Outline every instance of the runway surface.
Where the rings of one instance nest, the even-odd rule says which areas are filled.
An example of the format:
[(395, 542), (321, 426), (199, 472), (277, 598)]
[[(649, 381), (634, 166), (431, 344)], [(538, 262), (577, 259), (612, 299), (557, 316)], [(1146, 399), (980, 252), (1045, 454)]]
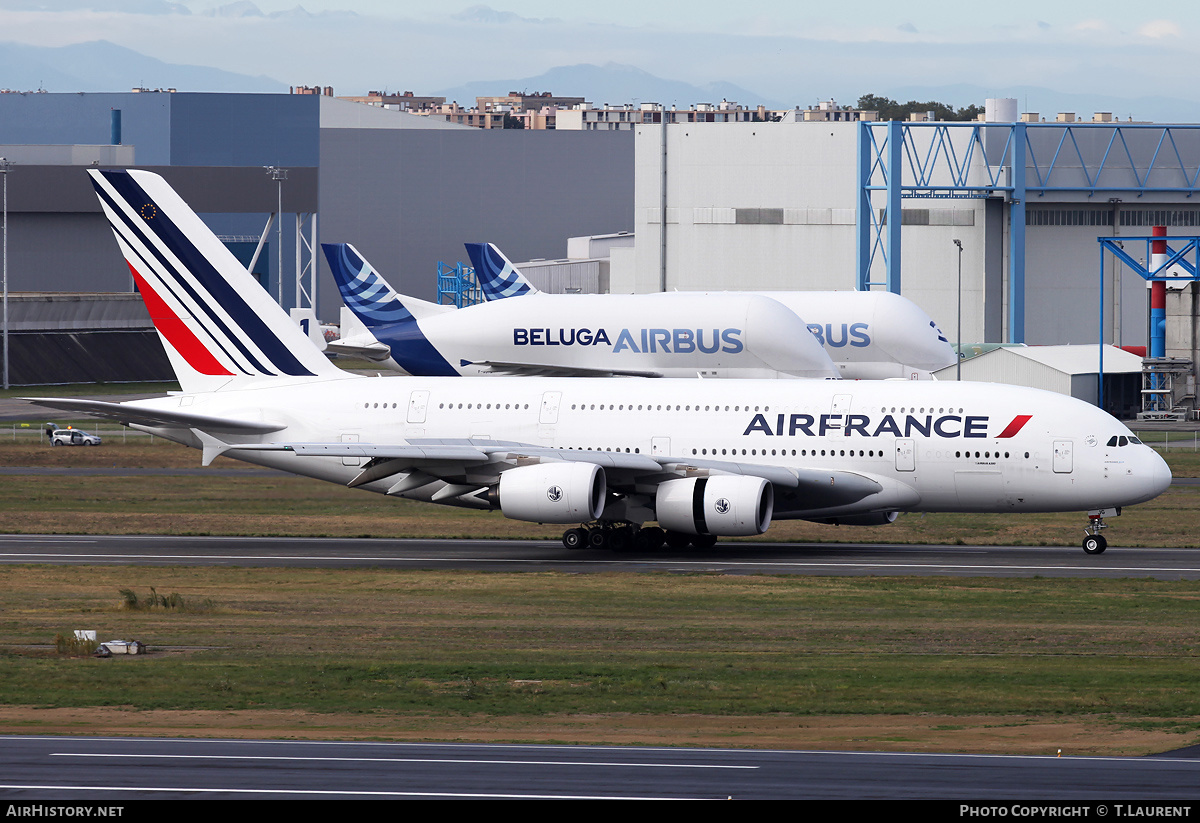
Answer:
[(178, 799), (290, 798), (295, 799), (407, 798), (480, 799), (924, 799), (989, 801), (1037, 800), (1067, 803), (1152, 801), (1160, 805), (1195, 799), (1200, 779), (1200, 760), (1185, 757), (1113, 758), (1046, 757), (550, 746), (18, 737), (0, 737), (0, 795), (6, 802), (95, 800), (108, 805), (139, 798)]
[(636, 572), (837, 575), (936, 575), (1006, 577), (1146, 577), (1169, 580), (1200, 579), (1200, 549), (1110, 548), (1105, 554), (1093, 557), (1074, 547), (994, 547), (889, 545), (721, 543), (711, 550), (669, 551), (642, 554), (567, 550), (555, 541), (445, 540), (131, 536), (0, 535), (0, 564), (207, 565), (332, 568), (469, 569), (493, 571)]

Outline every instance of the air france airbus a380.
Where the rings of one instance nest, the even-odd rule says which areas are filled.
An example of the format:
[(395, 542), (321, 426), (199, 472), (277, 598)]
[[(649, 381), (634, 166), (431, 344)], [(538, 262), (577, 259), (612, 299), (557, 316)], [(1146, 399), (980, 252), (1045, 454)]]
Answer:
[(1028, 512), (1086, 510), (1091, 521), (1083, 548), (1092, 554), (1104, 551), (1103, 518), (1164, 492), (1172, 476), (1163, 460), (1105, 412), (1069, 397), (1014, 386), (910, 381), (852, 383), (818, 380), (592, 380), (529, 377), (451, 378), (365, 377), (348, 374), (331, 365), (165, 182), (149, 172), (90, 170), (97, 193), (184, 390), (166, 398), (116, 404), (89, 400), (35, 399), (45, 405), (105, 416), (202, 450), (205, 465), (219, 454), (364, 490), (453, 505), (500, 510), (507, 518), (570, 525), (564, 544), (602, 546), (710, 545), (718, 536), (762, 534), (775, 517), (847, 523), (888, 523), (900, 512), (940, 511)]
[[(804, 319), (808, 328), (839, 369), (840, 376), (850, 379), (929, 379), (936, 370), (956, 363), (956, 354), (934, 321), (914, 303), (891, 292), (815, 291), (729, 292), (675, 292), (671, 294), (703, 295), (720, 300), (734, 300), (751, 296), (773, 299)], [(539, 292), (494, 244), (467, 244), (467, 249), (486, 300), (493, 301), (522, 296), (537, 297), (552, 304), (547, 312), (559, 312), (562, 306), (575, 304), (599, 312), (603, 310), (602, 295), (550, 295)], [(634, 300), (661, 297), (647, 294), (628, 297)]]
[(361, 354), (396, 371), (416, 376), (491, 375), (685, 377), (782, 377), (839, 378), (839, 371), (797, 314), (772, 299), (753, 295), (712, 296), (694, 293), (647, 295), (596, 295), (594, 300), (518, 301), (486, 302), (459, 310), (398, 294), (350, 244), (324, 244), (325, 254), (346, 305), (368, 329), (328, 345), (331, 351)]

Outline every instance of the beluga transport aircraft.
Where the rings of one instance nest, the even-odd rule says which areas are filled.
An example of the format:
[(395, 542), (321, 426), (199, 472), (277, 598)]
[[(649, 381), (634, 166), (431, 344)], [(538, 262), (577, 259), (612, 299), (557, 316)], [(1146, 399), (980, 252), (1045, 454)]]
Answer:
[(489, 375), (690, 377), (798, 377), (838, 379), (839, 370), (796, 314), (770, 298), (746, 294), (713, 296), (696, 293), (648, 295), (597, 295), (594, 300), (510, 301), (486, 302), (459, 309), (399, 295), (351, 244), (322, 245), (345, 303), (367, 329), (327, 345), (332, 352), (362, 355), (393, 370), (416, 376)]
[(1163, 493), (1172, 477), (1163, 459), (1105, 412), (1071, 397), (1015, 386), (931, 381), (723, 380), (617, 380), (528, 377), (367, 377), (344, 372), (328, 361), (162, 178), (147, 171), (88, 171), (183, 389), (163, 398), (114, 403), (83, 399), (30, 399), (47, 406), (106, 417), (198, 449), (206, 465), (219, 455), (369, 491), (457, 506), (499, 510), (510, 519), (567, 525), (565, 545), (641, 549), (711, 545), (720, 536), (761, 534), (774, 519), (804, 519), (832, 523), (886, 524), (902, 512), (1089, 512), (1084, 551), (1104, 552), (1104, 518)]
[[(844, 379), (932, 379), (932, 372), (957, 362), (955, 352), (934, 321), (918, 305), (899, 295), (880, 291), (797, 291), (729, 292), (669, 292), (676, 295), (706, 295), (723, 302), (753, 295), (773, 299), (804, 319), (809, 331), (825, 349)], [(556, 312), (573, 303), (591, 306), (594, 312), (602, 312), (604, 295), (551, 295), (538, 291), (494, 244), (465, 244), (486, 301), (494, 301), (526, 295), (553, 302), (547, 312)], [(627, 299), (660, 299), (662, 294), (629, 295)]]

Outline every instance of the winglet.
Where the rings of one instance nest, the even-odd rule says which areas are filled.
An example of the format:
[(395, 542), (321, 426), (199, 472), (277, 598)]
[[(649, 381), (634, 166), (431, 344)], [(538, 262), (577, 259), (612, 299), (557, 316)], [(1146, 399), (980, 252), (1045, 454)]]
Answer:
[(494, 244), (466, 243), (466, 248), (485, 298), (489, 301), (515, 296), (538, 293), (537, 289), (527, 280), (499, 250)]

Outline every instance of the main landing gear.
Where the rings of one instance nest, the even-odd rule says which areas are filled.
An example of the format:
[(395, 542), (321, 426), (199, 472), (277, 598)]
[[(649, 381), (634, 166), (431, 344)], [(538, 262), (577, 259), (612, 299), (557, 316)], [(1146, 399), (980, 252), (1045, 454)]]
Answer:
[(716, 544), (718, 537), (711, 535), (690, 535), (666, 530), (656, 527), (640, 527), (625, 523), (610, 523), (569, 529), (563, 533), (562, 542), (567, 549), (595, 549), (621, 552), (628, 551), (648, 552), (660, 549), (664, 544), (673, 549), (686, 548), (690, 545), (699, 548), (709, 548)]
[(1101, 535), (1101, 531), (1109, 527), (1104, 520), (1104, 516), (1120, 516), (1120, 508), (1112, 509), (1093, 510), (1088, 513), (1089, 523), (1085, 530), (1085, 537), (1082, 544), (1083, 549), (1087, 554), (1094, 555), (1102, 554), (1107, 549), (1107, 540)]

